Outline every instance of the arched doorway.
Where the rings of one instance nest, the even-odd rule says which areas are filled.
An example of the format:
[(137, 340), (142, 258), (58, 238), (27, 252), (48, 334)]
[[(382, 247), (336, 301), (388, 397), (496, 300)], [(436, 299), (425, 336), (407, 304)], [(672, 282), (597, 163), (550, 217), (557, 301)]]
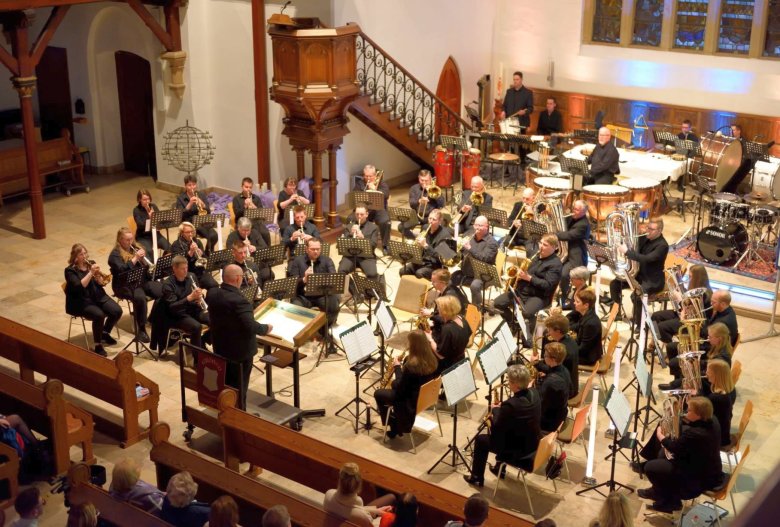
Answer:
[(125, 170), (151, 176), (157, 181), (156, 157), (154, 134), (151, 66), (149, 61), (135, 54), (124, 51), (116, 51), (115, 55), (123, 156)]
[[(445, 63), (441, 71), (436, 92), (437, 97), (441, 100), (454, 112), (460, 116), (461, 98), (461, 84), (459, 72), (456, 63), (451, 55)], [(458, 130), (454, 123), (448, 122), (444, 119), (441, 111), (437, 107), (436, 130), (436, 135), (459, 135)]]

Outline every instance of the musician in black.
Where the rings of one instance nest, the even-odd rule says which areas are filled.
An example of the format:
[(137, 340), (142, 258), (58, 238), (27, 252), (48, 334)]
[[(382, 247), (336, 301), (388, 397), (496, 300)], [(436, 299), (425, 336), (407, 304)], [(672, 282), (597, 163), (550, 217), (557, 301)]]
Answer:
[[(179, 236), (171, 245), (171, 253), (183, 255), (188, 260), (188, 271), (196, 276), (199, 285), (207, 290), (218, 286), (218, 284), (210, 272), (206, 271), (204, 259), (204, 249), (200, 241), (195, 235), (195, 227), (190, 222), (183, 222), (179, 227)], [(204, 265), (198, 265), (199, 260)]]
[[(493, 197), (485, 191), (485, 187), (482, 177), (476, 176), (471, 179), (470, 190), (463, 191), (459, 206), (459, 211), (461, 214), (457, 221), (459, 225), (459, 235), (470, 235), (473, 231), (473, 226), (477, 218), (480, 215), (479, 210), (481, 207), (492, 208), (493, 202)], [(471, 196), (476, 195), (481, 195), (483, 203), (479, 204), (474, 203), (480, 198)]]
[(466, 482), (480, 487), (484, 485), (484, 473), (489, 453), (493, 451), (496, 455), (496, 466), (491, 468), (491, 472), (498, 475), (498, 462), (505, 461), (529, 471), (533, 469), (534, 455), (540, 439), (541, 400), (535, 388), (528, 388), (531, 380), (529, 371), (525, 366), (513, 365), (507, 371), (506, 376), (513, 396), (503, 402), (492, 407), (490, 417), (492, 423), (488, 432), (478, 435), (474, 443), (474, 454), (471, 474), (463, 476)]
[(290, 252), (290, 257), (292, 260), (295, 249), (298, 245), (303, 245), (310, 239), (317, 239), (321, 241), (321, 235), (315, 224), (307, 219), (306, 211), (303, 206), (297, 206), (293, 209), (294, 223), (286, 227), (282, 234), (282, 244), (286, 246)]
[(219, 288), (215, 288), (209, 293), (210, 321), (214, 353), (234, 361), (227, 364), (225, 383), (240, 390), (240, 408), (246, 408), (246, 395), (252, 369), (252, 361), (257, 352), (257, 337), (272, 332), (273, 326), (259, 323), (254, 319), (252, 304), (238, 290), (242, 280), (242, 270), (235, 265), (228, 265), (223, 271), (223, 282)]
[(438, 210), (444, 207), (445, 203), (444, 194), (440, 191), (439, 197), (433, 198), (428, 195), (428, 190), (432, 185), (432, 178), (430, 170), (422, 169), (418, 175), (418, 182), (410, 188), (409, 195), (409, 206), (416, 212), (408, 220), (401, 225), (401, 230), (405, 238), (414, 239), (416, 235), (411, 231), (415, 226), (420, 225), (422, 230), (426, 228), (429, 216), (433, 210)]
[[(659, 425), (653, 438), (647, 444), (640, 453), (648, 461), (635, 467), (646, 475), (653, 487), (645, 489), (639, 489), (637, 493), (640, 498), (654, 500), (651, 509), (660, 512), (671, 513), (682, 508), (682, 500), (696, 497), (705, 491), (720, 486), (723, 477), (720, 453), (720, 425), (713, 417), (712, 403), (705, 397), (697, 396), (689, 399), (687, 410), (682, 420), (679, 437), (673, 439)], [(666, 452), (670, 453), (672, 459), (667, 459)]]
[(536, 192), (532, 187), (527, 187), (522, 191), (521, 200), (516, 202), (508, 218), (511, 224), (509, 231), (501, 243), (510, 248), (521, 246), (525, 246), (528, 253), (529, 247), (521, 229), (518, 233), (521, 228), (521, 220), (525, 218), (532, 219), (534, 215), (533, 208), (536, 197)]
[[(236, 225), (240, 219), (244, 217), (247, 209), (257, 209), (262, 208), (262, 203), (259, 196), (252, 192), (254, 184), (252, 179), (245, 176), (242, 180), (242, 189), (240, 193), (235, 196), (232, 201), (234, 216), (235, 214)], [(252, 229), (256, 231), (264, 241), (267, 247), (271, 245), (271, 237), (267, 227), (261, 219), (257, 218), (251, 220)]]
[(150, 340), (145, 328), (148, 313), (147, 296), (156, 299), (162, 297), (162, 286), (160, 282), (151, 280), (148, 272), (144, 272), (141, 286), (131, 290), (127, 282), (127, 273), (133, 269), (149, 267), (152, 263), (143, 248), (134, 245), (134, 235), (128, 227), (123, 227), (118, 230), (115, 247), (109, 255), (108, 262), (112, 275), (112, 286), (114, 293), (118, 298), (131, 300), (133, 307), (133, 313), (138, 330), (136, 337), (141, 343), (149, 343)]
[(566, 357), (566, 350), (563, 344), (556, 342), (552, 342), (545, 345), (543, 358), (535, 363), (536, 370), (540, 373), (540, 381), (537, 387), (541, 400), (541, 420), (540, 425), (543, 435), (558, 429), (561, 423), (565, 420), (568, 413), (568, 399), (577, 393), (571, 385), (571, 374), (563, 364)]
[(460, 314), (465, 315), (468, 304), (468, 299), (461, 289), (451, 281), (451, 276), (449, 272), (445, 267), (434, 271), (431, 277), (431, 285), (433, 290), (429, 292), (426, 305), (419, 310), (421, 315), (430, 317), (436, 327), (441, 325), (441, 319), (438, 312), (438, 307), (435, 301), (436, 298), (448, 295), (455, 297), (459, 302), (461, 309)]
[(204, 289), (199, 288), (194, 276), (188, 272), (188, 261), (183, 255), (178, 255), (173, 258), (172, 265), (173, 274), (163, 281), (163, 297), (157, 301), (151, 317), (153, 324), (157, 322), (158, 316), (163, 318), (168, 325), (182, 330), (189, 335), (191, 344), (197, 347), (202, 347), (202, 339), (201, 334), (203, 325), (209, 325), (209, 315), (206, 309)]
[[(537, 312), (551, 305), (554, 293), (560, 281), (562, 264), (556, 253), (558, 242), (557, 237), (553, 234), (549, 233), (542, 236), (537, 254), (532, 260), (527, 270), (517, 269), (516, 279), (514, 289), (498, 296), (494, 302), (494, 307), (500, 311), (503, 318), (510, 326), (515, 334), (519, 329), (519, 325), (515, 320), (513, 311), (517, 298), (521, 302), (522, 312), (529, 334), (533, 334)], [(525, 347), (532, 347), (530, 342), (525, 335), (523, 339)]]
[(72, 246), (68, 264), (64, 272), (65, 279), (66, 311), (69, 315), (83, 317), (92, 322), (94, 352), (102, 356), (108, 356), (101, 343), (112, 345), (118, 343), (110, 334), (115, 324), (122, 317), (122, 309), (116, 302), (107, 295), (104, 289), (105, 281), (98, 264), (90, 260), (86, 247), (79, 242)]
[(546, 99), (546, 110), (540, 114), (537, 127), (537, 135), (550, 135), (554, 133), (559, 133), (563, 132), (563, 121), (561, 113), (557, 109), (557, 102), (555, 98), (551, 96)]
[(439, 209), (435, 209), (429, 214), (427, 227), (415, 241), (423, 250), (423, 265), (410, 262), (400, 269), (399, 274), (404, 275), (413, 274), (418, 278), (430, 279), (434, 271), (443, 267), (443, 263), (435, 252), (436, 247), (447, 240), (452, 238), (453, 234), (450, 228), (442, 225), (442, 213)]
[(248, 250), (245, 244), (239, 240), (234, 240), (230, 247), (232, 252), (233, 261), (228, 263), (223, 266), (223, 271), (225, 266), (232, 264), (241, 268), (244, 275), (241, 285), (241, 289), (254, 286), (256, 282), (261, 289), (267, 281), (274, 279), (274, 275), (271, 269), (266, 265), (259, 267), (252, 257), (248, 255)]
[(387, 246), (390, 236), (390, 220), (387, 208), (388, 201), (390, 194), (390, 190), (388, 185), (384, 178), (378, 182), (377, 169), (371, 164), (364, 166), (363, 173), (363, 178), (355, 182), (354, 191), (377, 191), (382, 193), (384, 197), (384, 209), (378, 210), (370, 210), (368, 219), (379, 227), (383, 251), (387, 255)]
[(598, 143), (586, 160), (590, 167), (590, 173), (585, 179), (585, 185), (601, 184), (610, 185), (615, 182), (615, 175), (620, 173), (619, 162), (619, 154), (611, 139), (611, 131), (606, 127), (600, 127), (598, 134)]
[(498, 245), (496, 241), (489, 233), (489, 226), (487, 218), (483, 216), (478, 216), (474, 223), (474, 235), (463, 245), (462, 250), (463, 255), (462, 270), (454, 273), (452, 278), (455, 283), (469, 286), (471, 293), (471, 303), (479, 307), (482, 303), (482, 290), (484, 286), (483, 280), (475, 275), (474, 269), (470, 262), (472, 258), (491, 265), (495, 264), (498, 251)]
[[(673, 302), (681, 306), (683, 305), (684, 291), (704, 288), (704, 294), (701, 301), (705, 311), (709, 312), (711, 307), (711, 300), (713, 292), (710, 285), (706, 266), (699, 264), (688, 266), (687, 272), (688, 280), (687, 289), (682, 282), (681, 275), (676, 288), (667, 281), (669, 295)], [(658, 336), (663, 343), (670, 344), (681, 326), (680, 313), (675, 309), (654, 311), (651, 316), (651, 320), (657, 324)], [(665, 273), (676, 273), (676, 269), (667, 269)]]
[(573, 397), (578, 393), (579, 389), (578, 364), (579, 364), (579, 347), (576, 341), (569, 333), (569, 322), (567, 318), (558, 313), (553, 313), (544, 322), (546, 333), (546, 337), (543, 341), (542, 352), (542, 358), (544, 358), (544, 351), (548, 343), (560, 343), (564, 348), (566, 353), (564, 358), (562, 364), (569, 373), (570, 377), (571, 391), (569, 397)]
[[(137, 243), (142, 246), (147, 253), (151, 254), (153, 248), (151, 219), (154, 213), (159, 212), (159, 208), (156, 204), (152, 203), (152, 197), (149, 189), (141, 188), (137, 194), (137, 206), (133, 209), (132, 213), (136, 226), (135, 238)], [(162, 249), (165, 254), (170, 251), (170, 243), (158, 230), (157, 235), (157, 241), (158, 249)]]
[(698, 144), (700, 140), (696, 134), (692, 132), (692, 122), (688, 119), (684, 119), (681, 124), (681, 132), (677, 136), (679, 139), (684, 140), (691, 141)]
[[(197, 190), (197, 177), (188, 173), (184, 178), (185, 191), (178, 196), (175, 207), (178, 209), (183, 209), (182, 220), (193, 223), (193, 217), (199, 215), (210, 214), (211, 211), (205, 194)], [(218, 240), (218, 236), (214, 227), (197, 227), (197, 235), (207, 239), (206, 250), (207, 254), (213, 251)]]
[(595, 311), (595, 302), (596, 298), (595, 293), (592, 288), (586, 288), (576, 293), (574, 299), (574, 309), (579, 313), (580, 317), (576, 325), (576, 341), (578, 348), (578, 363), (586, 365), (593, 365), (596, 361), (600, 360), (603, 355), (602, 326), (599, 318)]
[[(368, 211), (366, 207), (361, 205), (355, 208), (354, 213), (347, 220), (353, 223), (348, 224), (344, 232), (343, 236), (347, 238), (360, 239), (365, 239), (369, 241), (371, 247), (372, 257), (358, 257), (354, 258), (347, 255), (343, 255), (338, 268), (338, 272), (345, 275), (354, 271), (356, 266), (361, 268), (368, 279), (375, 280), (379, 279), (384, 284), (384, 276), (379, 277), (375, 252), (380, 242), (380, 236), (379, 229), (376, 224), (368, 220)], [(350, 291), (353, 296), (358, 296), (358, 293), (353, 282), (350, 282)]]
[(461, 305), (455, 296), (446, 295), (435, 299), (441, 321), (440, 329), (426, 332), (427, 337), (435, 354), (439, 360), (439, 365), (437, 371), (438, 375), (460, 361), (465, 357), (466, 348), (471, 337), (472, 329), (461, 314)]
[[(339, 311), (340, 295), (324, 295), (306, 295), (305, 286), (308, 279), (312, 274), (335, 273), (336, 269), (334, 263), (329, 257), (321, 255), (321, 241), (315, 238), (311, 238), (306, 243), (306, 253), (293, 259), (288, 270), (288, 276), (294, 276), (299, 278), (296, 296), (291, 303), (309, 308), (315, 307), (325, 312), (330, 326), (335, 324)], [(325, 325), (320, 333), (325, 333)]]
[(290, 212), (297, 206), (301, 206), (310, 204), (310, 200), (297, 191), (297, 182), (296, 178), (290, 177), (285, 180), (283, 188), (278, 195), (277, 204), (277, 208), (278, 212), (277, 219), (279, 227), (282, 231), (291, 223), (291, 216)]
[(587, 217), (588, 208), (586, 202), (582, 200), (575, 200), (572, 206), (572, 214), (564, 219), (567, 229), (556, 233), (558, 240), (562, 242), (567, 242), (567, 251), (568, 255), (563, 265), (560, 286), (560, 294), (563, 299), (568, 297), (570, 282), (570, 273), (573, 268), (583, 266), (587, 267), (588, 257), (586, 241), (591, 238), (590, 223)]
[[(641, 287), (642, 292), (636, 292), (632, 295), (634, 307), (633, 312), (634, 324), (638, 331), (638, 325), (641, 315), (641, 294), (651, 295), (664, 290), (665, 281), (664, 266), (666, 257), (669, 251), (669, 246), (663, 235), (663, 221), (660, 217), (649, 220), (646, 236), (638, 236), (638, 247), (629, 249), (625, 242), (617, 249), (624, 255), (626, 259), (638, 262), (639, 267), (635, 279)], [(628, 282), (617, 277), (611, 282), (610, 287), (611, 301), (622, 303), (622, 289), (628, 288)]]
[(532, 91), (523, 85), (523, 73), (516, 70), (513, 74), (512, 86), (507, 90), (502, 107), (501, 119), (517, 116), (521, 127), (530, 127), (530, 117), (534, 108), (533, 95)]

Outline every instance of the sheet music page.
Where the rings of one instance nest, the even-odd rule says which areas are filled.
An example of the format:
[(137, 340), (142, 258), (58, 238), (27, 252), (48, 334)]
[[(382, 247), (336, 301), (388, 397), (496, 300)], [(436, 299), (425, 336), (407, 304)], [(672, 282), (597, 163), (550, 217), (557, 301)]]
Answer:
[(470, 363), (467, 359), (464, 359), (451, 367), (442, 374), (442, 383), (447, 400), (447, 406), (453, 406), (463, 399), (477, 390)]
[(375, 312), (379, 326), (386, 340), (392, 337), (395, 325), (392, 314), (384, 302), (385, 301), (380, 300), (377, 305), (376, 311)]
[(651, 389), (651, 379), (649, 371), (643, 355), (639, 354), (637, 358), (635, 372), (642, 396), (648, 397)]
[(619, 388), (614, 385), (610, 388), (609, 396), (606, 402), (606, 408), (610, 417), (614, 423), (618, 432), (622, 436), (624, 435), (630, 422), (631, 410), (629, 402), (624, 393)]
[(309, 318), (282, 310), (276, 309), (269, 309), (260, 316), (255, 317), (257, 321), (263, 324), (269, 324), (273, 326), (272, 335), (282, 339), (290, 343), (294, 343), (294, 337), (310, 322)]
[(516, 302), (515, 307), (515, 313), (516, 319), (525, 338), (529, 340), (532, 338), (529, 336), (528, 329), (524, 317), (522, 316), (522, 312), (520, 304)]
[(366, 358), (370, 355), (378, 350), (378, 346), (370, 325), (365, 321), (363, 321), (339, 334), (339, 338), (344, 346), (349, 364), (352, 365)]
[(511, 329), (505, 321), (502, 322), (498, 329), (496, 335), (503, 343), (506, 362), (514, 355), (517, 350), (517, 342), (515, 338), (512, 334)]
[(151, 219), (149, 218), (147, 218), (145, 222), (145, 232), (150, 232), (151, 228)]
[(477, 358), (486, 380), (487, 384), (493, 384), (507, 370), (507, 363), (504, 358), (503, 351), (498, 339), (494, 338), (481, 350), (477, 354)]

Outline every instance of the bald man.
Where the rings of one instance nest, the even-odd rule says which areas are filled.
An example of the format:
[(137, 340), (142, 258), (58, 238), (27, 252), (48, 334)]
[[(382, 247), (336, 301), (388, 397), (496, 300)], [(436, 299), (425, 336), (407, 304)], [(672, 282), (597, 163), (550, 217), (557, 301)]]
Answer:
[(523, 236), (523, 232), (516, 232), (521, 226), (521, 218), (527, 213), (532, 212), (532, 207), (536, 197), (536, 193), (534, 189), (530, 187), (526, 187), (521, 194), (521, 200), (515, 203), (511, 212), (508, 217), (512, 223), (509, 231), (502, 243), (506, 245), (511, 244), (510, 248), (523, 245), (526, 241)]
[(598, 144), (594, 149), (590, 156), (588, 156), (587, 161), (591, 166), (589, 175), (586, 179), (585, 183), (589, 185), (596, 184), (612, 185), (615, 181), (615, 175), (620, 173), (619, 164), (619, 155), (617, 150), (611, 140), (611, 131), (606, 127), (600, 127), (598, 134)]
[(226, 374), (226, 384), (239, 390), (241, 408), (246, 410), (246, 397), (252, 366), (253, 357), (257, 354), (257, 336), (266, 335), (272, 331), (272, 326), (259, 323), (255, 320), (252, 303), (241, 294), (239, 288), (244, 275), (242, 269), (238, 265), (230, 264), (223, 269), (223, 281), (220, 287), (211, 289), (208, 295), (209, 313), (213, 347), (216, 354), (229, 359)]
[[(482, 177), (476, 176), (471, 179), (470, 190), (463, 191), (459, 207), (459, 211), (461, 214), (459, 221), (459, 233), (462, 235), (472, 233), (474, 224), (476, 219), (479, 215), (479, 209), (482, 207), (492, 208), (493, 204), (493, 197), (485, 191), (485, 187)], [(472, 204), (471, 197), (475, 192), (482, 193), (483, 197), (483, 201), (482, 205), (476, 205)]]
[(452, 277), (452, 282), (462, 285), (469, 285), (471, 293), (471, 303), (481, 308), (483, 283), (480, 277), (475, 277), (474, 270), (466, 256), (491, 265), (495, 264), (498, 251), (498, 242), (488, 233), (489, 226), (487, 218), (479, 215), (474, 222), (474, 235), (463, 247), (464, 260), (462, 266), (462, 271), (456, 271)]

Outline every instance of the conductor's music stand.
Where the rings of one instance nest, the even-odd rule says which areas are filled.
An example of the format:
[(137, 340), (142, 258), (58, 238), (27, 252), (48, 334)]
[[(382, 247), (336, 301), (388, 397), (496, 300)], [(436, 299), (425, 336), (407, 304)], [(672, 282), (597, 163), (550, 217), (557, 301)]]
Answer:
[(407, 263), (411, 263), (422, 266), (424, 264), (423, 259), (423, 251), (421, 247), (415, 243), (408, 243), (391, 239), (388, 243), (388, 247), (391, 258), (391, 263), (395, 260), (400, 261), (403, 268)]
[(308, 276), (304, 290), (305, 296), (324, 296), (325, 301), (326, 323), (326, 329), (317, 361), (316, 366), (320, 364), (323, 358), (330, 354), (335, 353), (337, 345), (334, 340), (332, 333), (332, 329), (329, 318), (327, 317), (329, 298), (332, 295), (340, 294), (344, 291), (346, 275), (338, 273), (315, 273)]
[[(124, 283), (127, 290), (131, 292), (142, 286), (147, 268), (145, 267), (137, 267), (118, 276), (124, 277)], [(122, 351), (126, 350), (133, 344), (135, 348), (135, 355), (137, 356), (146, 351), (156, 361), (158, 360), (149, 347), (139, 340), (139, 334), (140, 330), (145, 328), (139, 328), (134, 312), (132, 315), (134, 331), (134, 337), (129, 343), (125, 345)], [(122, 288), (121, 283), (117, 285), (117, 290)], [(123, 300), (129, 300), (132, 304), (132, 297)]]
[(254, 262), (260, 267), (265, 266), (272, 267), (284, 263), (286, 260), (286, 247), (280, 244), (256, 250), (253, 256)]
[(171, 253), (163, 256), (159, 258), (155, 264), (154, 268), (154, 272), (152, 278), (153, 281), (161, 280), (169, 276), (173, 273), (172, 268), (172, 260), (175, 255)]
[(279, 300), (295, 298), (296, 288), (297, 290), (298, 277), (294, 276), (268, 281), (264, 285), (260, 300), (263, 301), (270, 297)]
[(182, 222), (183, 209), (168, 209), (154, 212), (151, 219), (151, 226), (159, 231), (160, 230), (165, 228), (167, 237), (169, 235), (168, 230), (171, 228), (177, 228)]
[(224, 249), (222, 250), (214, 251), (209, 254), (207, 258), (207, 262), (205, 268), (207, 272), (212, 272), (220, 270), (227, 264), (233, 261), (232, 249)]

